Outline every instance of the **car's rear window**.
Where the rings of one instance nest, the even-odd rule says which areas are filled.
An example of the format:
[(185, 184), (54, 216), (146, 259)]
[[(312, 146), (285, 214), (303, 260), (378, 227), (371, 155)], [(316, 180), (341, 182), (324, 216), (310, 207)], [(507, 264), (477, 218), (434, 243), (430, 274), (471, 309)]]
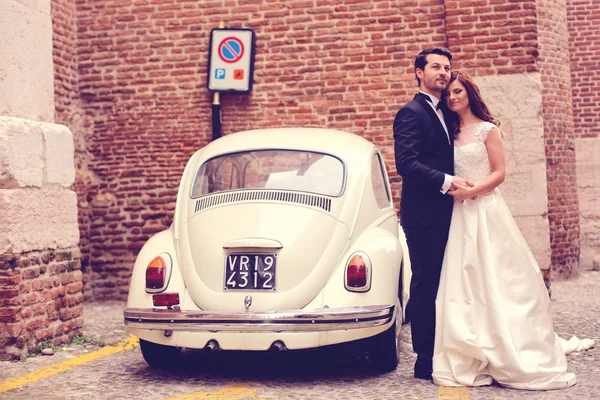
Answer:
[(344, 186), (344, 165), (339, 159), (326, 154), (294, 150), (259, 150), (257, 151), (239, 152), (216, 157), (204, 163), (200, 168), (194, 180), (191, 197), (195, 198), (215, 193), (244, 189), (259, 189), (300, 191), (332, 196), (341, 196)]

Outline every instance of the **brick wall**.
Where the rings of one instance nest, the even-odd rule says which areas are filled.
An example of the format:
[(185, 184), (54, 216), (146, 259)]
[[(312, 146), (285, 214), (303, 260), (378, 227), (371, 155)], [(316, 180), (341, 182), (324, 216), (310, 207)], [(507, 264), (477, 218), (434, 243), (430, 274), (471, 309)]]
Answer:
[(548, 197), (553, 277), (562, 278), (569, 278), (578, 275), (580, 250), (579, 205), (577, 187), (572, 95), (571, 88), (571, 72), (569, 62), (569, 35), (567, 24), (566, 0), (538, 0), (538, 30), (540, 54), (539, 64), (541, 73), (543, 98), (542, 107), (547, 164)]
[(79, 250), (75, 248), (28, 252), (19, 254), (7, 253), (0, 254), (0, 360), (20, 359), (47, 340), (55, 345), (71, 342), (83, 325), (83, 312), (82, 275), (80, 269)]
[[(255, 85), (252, 94), (243, 96), (222, 95), (224, 134), (247, 129), (280, 126), (318, 126), (343, 129), (366, 136), (383, 147), (388, 168), (393, 168), (391, 126), (396, 110), (414, 94), (417, 85), (411, 69), (414, 56), (421, 48), (432, 45), (445, 45), (443, 1), (394, 2), (390, 1), (312, 1), (260, 2), (232, 8), (226, 1), (215, 1), (210, 8), (201, 2), (167, 0), (143, 5), (112, 1), (79, 3), (77, 11), (80, 90), (92, 128), (89, 138), (90, 166), (98, 180), (96, 185), (89, 186), (91, 259), (95, 297), (125, 298), (135, 256), (147, 238), (170, 224), (180, 175), (189, 156), (211, 139), (210, 105), (213, 97), (205, 90), (209, 33), (223, 17), (227, 27), (251, 27), (257, 34)], [(401, 186), (396, 181), (393, 191), (397, 202)]]
[(536, 24), (536, 0), (517, 1), (503, 0), (445, 0), (448, 46), (456, 59), (453, 63), (453, 68), (464, 71), (473, 76), (500, 74), (512, 74), (537, 71), (536, 60), (538, 54)]
[[(257, 34), (254, 90), (250, 95), (222, 95), (224, 134), (248, 129), (279, 126), (323, 126), (347, 130), (364, 136), (381, 146), (391, 179), (395, 202), (399, 200), (401, 185), (394, 168), (391, 126), (396, 110), (413, 96), (417, 86), (413, 73), (414, 55), (430, 45), (448, 45), (457, 58), (454, 66), (477, 76), (505, 75), (538, 72), (544, 75), (544, 114), (547, 136), (549, 195), (553, 252), (552, 261), (560, 269), (573, 264), (577, 256), (576, 197), (571, 196), (569, 183), (560, 183), (573, 173), (569, 137), (574, 131), (559, 109), (569, 104), (556, 89), (569, 87), (565, 70), (543, 72), (565, 62), (566, 28), (562, 1), (462, 0), (395, 1), (321, 0), (231, 2), (215, 0), (209, 4), (192, 0), (166, 0), (145, 2), (81, 0), (74, 5), (67, 0), (54, 0), (57, 121), (69, 125), (76, 138), (77, 181), (75, 186), (79, 195), (83, 274), (93, 274), (93, 297), (125, 298), (135, 256), (148, 237), (170, 225), (179, 177), (189, 156), (211, 139), (210, 95), (206, 89), (206, 70), (210, 30), (223, 20), (227, 27), (251, 27)], [(553, 31), (557, 15), (559, 32)], [(75, 41), (76, 51), (68, 50)]]
[(84, 287), (91, 289), (85, 291), (87, 298), (93, 299), (91, 290), (92, 272), (89, 264), (90, 244), (89, 215), (90, 211), (87, 188), (95, 183), (94, 174), (89, 168), (89, 162), (90, 156), (87, 149), (86, 136), (90, 129), (88, 118), (86, 118), (82, 100), (79, 91), (77, 55), (77, 31), (75, 2), (68, 0), (51, 0), (51, 11), (53, 27), (54, 96), (55, 108), (55, 122), (69, 127), (73, 135), (75, 151), (76, 176), (73, 190), (77, 193), (78, 201), (78, 220), (80, 232), (81, 268), (83, 276)]
[(569, 48), (573, 102), (574, 133), (577, 138), (596, 138), (600, 136), (600, 82), (597, 78), (596, 68), (600, 60), (600, 2), (593, 0), (567, 0), (567, 21), (569, 33)]

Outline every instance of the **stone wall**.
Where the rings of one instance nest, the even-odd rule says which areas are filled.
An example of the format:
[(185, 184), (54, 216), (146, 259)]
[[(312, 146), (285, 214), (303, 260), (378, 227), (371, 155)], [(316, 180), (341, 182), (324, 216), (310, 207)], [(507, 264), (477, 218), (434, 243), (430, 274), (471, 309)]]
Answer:
[(8, 0), (3, 2), (0, 14), (0, 111), (0, 360), (18, 359), (47, 341), (56, 344), (68, 342), (79, 332), (83, 323), (82, 288), (78, 243), (79, 233), (77, 222), (77, 197), (70, 188), (74, 181), (75, 171), (73, 160), (73, 137), (67, 126), (54, 124), (54, 77), (52, 49), (54, 28), (50, 13), (50, 0), (28, 1)]
[(55, 344), (69, 342), (83, 324), (82, 291), (82, 280), (78, 248), (79, 232), (77, 224), (77, 201), (75, 193), (69, 189), (74, 180), (73, 147), (72, 135), (65, 126), (10, 117), (0, 117), (0, 359), (12, 359), (19, 358), (44, 341), (51, 341)]
[(581, 257), (580, 261), (582, 270), (586, 270), (593, 269), (600, 270), (600, 138), (580, 138), (575, 140), (575, 146), (577, 157), (577, 178), (579, 201), (580, 228), (581, 230)]
[(52, 122), (54, 113), (52, 69), (52, 32), (53, 28), (50, 16), (50, 0), (29, 1), (11, 0), (4, 0), (1, 7), (0, 18), (0, 56), (0, 115), (18, 116), (40, 121)]
[(506, 154), (506, 179), (500, 188), (517, 223), (544, 273), (546, 279), (550, 278), (551, 257), (547, 199), (546, 164), (544, 142), (544, 122), (542, 116), (542, 100), (541, 79), (539, 73), (525, 73), (482, 76), (475, 78), (484, 99), (494, 114), (501, 122), (501, 130), (504, 136), (504, 146)]

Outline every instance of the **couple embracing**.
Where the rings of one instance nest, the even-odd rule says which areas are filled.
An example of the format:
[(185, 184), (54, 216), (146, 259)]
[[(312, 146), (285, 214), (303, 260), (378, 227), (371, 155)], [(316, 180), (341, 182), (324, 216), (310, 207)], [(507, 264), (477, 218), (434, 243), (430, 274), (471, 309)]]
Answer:
[(505, 179), (505, 163), (501, 131), (471, 78), (459, 72), (451, 72), (452, 55), (446, 48), (434, 47), (421, 52), (415, 59), (415, 73), (420, 90), (413, 100), (399, 110), (393, 124), (396, 168), (403, 180), (400, 215), (409, 250), (412, 272), (407, 317), (411, 323), (413, 348), (417, 355), (414, 372), (416, 378), (429, 379), (443, 386), (473, 386), (488, 385), (495, 381), (501, 385), (518, 389), (544, 390), (565, 388), (576, 384), (576, 375), (567, 371), (566, 353), (594, 346), (593, 340), (573, 338), (568, 342), (555, 335), (550, 312), (550, 300), (538, 266), (497, 187)]

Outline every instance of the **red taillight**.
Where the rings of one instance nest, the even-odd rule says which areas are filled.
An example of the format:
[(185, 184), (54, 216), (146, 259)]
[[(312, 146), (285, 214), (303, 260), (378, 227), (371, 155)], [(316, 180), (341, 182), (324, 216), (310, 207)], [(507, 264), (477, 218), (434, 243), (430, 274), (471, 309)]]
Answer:
[(367, 270), (367, 266), (365, 261), (361, 255), (354, 255), (349, 262), (347, 266), (346, 273), (346, 286), (349, 288), (362, 288), (366, 286), (368, 281)]
[(171, 306), (179, 304), (179, 294), (177, 293), (163, 293), (159, 294), (155, 294), (151, 297), (153, 297), (153, 302), (154, 306)]
[(151, 289), (160, 289), (165, 286), (166, 272), (166, 261), (160, 256), (156, 256), (148, 265), (146, 271), (146, 288)]

